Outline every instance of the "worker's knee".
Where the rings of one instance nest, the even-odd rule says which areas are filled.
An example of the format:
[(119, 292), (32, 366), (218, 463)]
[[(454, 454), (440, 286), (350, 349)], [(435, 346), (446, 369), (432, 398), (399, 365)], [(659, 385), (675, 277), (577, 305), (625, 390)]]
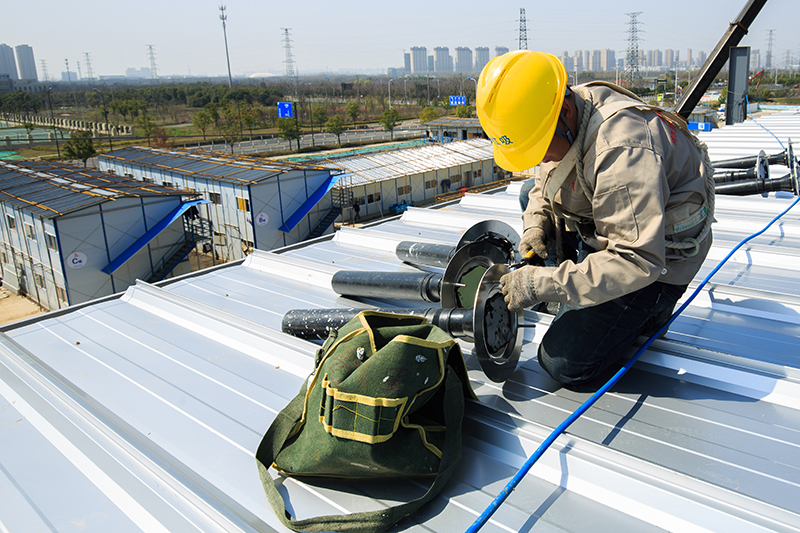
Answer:
[(599, 361), (577, 361), (568, 354), (552, 354), (545, 348), (544, 343), (540, 345), (538, 352), (538, 360), (543, 369), (555, 380), (564, 385), (577, 385), (585, 383), (593, 379), (603, 370), (603, 364)]

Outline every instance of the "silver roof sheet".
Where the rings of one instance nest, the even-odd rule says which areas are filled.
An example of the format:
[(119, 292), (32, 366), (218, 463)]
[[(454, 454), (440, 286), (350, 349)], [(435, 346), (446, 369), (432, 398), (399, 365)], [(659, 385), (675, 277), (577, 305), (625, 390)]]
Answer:
[(253, 183), (273, 177), (281, 173), (296, 170), (329, 170), (315, 164), (294, 162), (281, 160), (247, 157), (243, 155), (231, 156), (198, 150), (190, 150), (177, 148), (167, 149), (134, 146), (99, 155), (99, 158), (150, 167), (160, 168), (181, 174), (202, 176), (234, 183)]
[[(400, 240), (456, 243), (465, 230), (481, 219), (500, 219), (521, 231), (516, 183), (496, 194), (469, 195), (438, 209), (412, 209), (381, 224), (339, 230), (334, 236), (268, 253), (258, 251), (241, 262), (224, 265), (156, 286), (139, 282), (120, 295), (6, 326), (0, 336), (0, 486), (0, 517), (5, 531), (84, 529), (88, 531), (283, 531), (263, 493), (252, 454), (275, 415), (297, 393), (312, 366), (316, 345), (280, 333), (282, 314), (294, 308), (404, 306), (428, 304), (338, 297), (330, 288), (331, 275), (340, 269), (409, 271), (393, 254)], [(800, 289), (798, 285), (800, 213), (795, 210), (735, 254), (715, 279), (613, 389), (558, 438), (482, 531), (493, 532), (540, 531), (800, 531)], [(462, 343), (479, 403), (468, 403), (464, 427), (464, 456), (455, 475), (437, 500), (403, 523), (403, 531), (465, 531), (546, 436), (591, 394), (562, 389), (539, 368), (535, 350), (552, 317), (528, 311), (526, 318), (538, 326), (527, 330), (518, 371), (504, 384), (487, 381), (472, 355), (471, 344)], [(312, 482), (290, 479), (282, 483), (298, 517), (376, 508), (421, 492), (424, 482), (411, 480), (394, 483), (391, 491), (366, 482)], [(718, 197), (714, 246), (698, 280), (739, 241), (762, 227), (793, 200), (771, 197)]]
[(322, 160), (321, 164), (330, 168), (338, 169), (352, 175), (352, 184), (357, 185), (395, 179), (406, 176), (411, 176), (425, 172), (441, 170), (460, 165), (465, 165), (490, 159), (492, 158), (492, 149), (490, 141), (482, 139), (472, 139), (442, 144), (435, 144), (392, 151), (380, 152), (335, 159)]
[(94, 205), (126, 197), (157, 196), (180, 196), (187, 193), (178, 190), (153, 184), (147, 184), (131, 179), (57, 162), (29, 161), (20, 161), (8, 162), (0, 161), (0, 200), (45, 218), (50, 218), (62, 215)]

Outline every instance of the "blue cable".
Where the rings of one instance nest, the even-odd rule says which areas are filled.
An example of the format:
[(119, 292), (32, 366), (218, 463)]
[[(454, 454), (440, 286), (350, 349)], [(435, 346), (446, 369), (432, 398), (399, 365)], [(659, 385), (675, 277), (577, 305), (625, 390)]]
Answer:
[(702, 281), (690, 296), (670, 318), (665, 325), (650, 337), (637, 351), (622, 368), (616, 372), (614, 376), (558, 426), (551, 433), (528, 459), (518, 472), (465, 533), (475, 533), (484, 525), (520, 482), (536, 462), (557, 438), (562, 433), (587, 410), (625, 374), (634, 364), (645, 350), (661, 335), (666, 332), (669, 327), (674, 321), (698, 295), (700, 291), (738, 249), (754, 238), (762, 234), (800, 201), (799, 196), (789, 207), (773, 219), (761, 230), (744, 239), (733, 248)]
[(751, 120), (755, 123), (760, 127), (772, 135), (779, 144), (781, 148), (785, 151), (786, 149), (783, 144), (775, 134), (756, 121), (749, 109), (749, 100), (747, 94), (745, 94), (746, 107), (746, 111), (750, 116)]

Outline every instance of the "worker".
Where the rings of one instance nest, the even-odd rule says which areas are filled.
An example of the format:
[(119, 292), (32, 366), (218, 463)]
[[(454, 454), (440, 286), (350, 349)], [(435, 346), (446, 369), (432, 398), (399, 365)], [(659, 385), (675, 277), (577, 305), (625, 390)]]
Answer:
[[(711, 224), (713, 220), (713, 170), (704, 145), (688, 131), (681, 117), (647, 104), (623, 88), (600, 81), (569, 88), (567, 74), (559, 59), (547, 53), (522, 50), (496, 57), (483, 68), (477, 88), (477, 112), (485, 132), (492, 141), (495, 161), (502, 168), (516, 173), (539, 165), (522, 217), (524, 231), (518, 251), (524, 256), (531, 252), (552, 266), (524, 265), (503, 276), (500, 281), (506, 303), (511, 310), (527, 309), (539, 303), (560, 303), (559, 311), (538, 347), (538, 362), (556, 381), (570, 386), (586, 383), (617, 362), (641, 335), (655, 334), (668, 321), (676, 303), (698, 271), (711, 245)], [(555, 263), (553, 242), (563, 243), (564, 260)]]

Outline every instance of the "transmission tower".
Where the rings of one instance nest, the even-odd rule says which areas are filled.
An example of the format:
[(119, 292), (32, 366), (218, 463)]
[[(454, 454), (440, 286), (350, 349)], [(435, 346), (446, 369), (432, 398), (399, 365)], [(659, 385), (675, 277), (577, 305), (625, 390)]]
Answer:
[(87, 71), (87, 76), (90, 84), (93, 82), (93, 73), (91, 63), (90, 55), (87, 51), (87, 53), (85, 53), (85, 63)]
[(768, 37), (768, 46), (767, 50), (765, 68), (768, 69), (772, 68), (774, 66), (772, 61), (773, 59), (773, 52), (772, 52), (774, 41), (773, 35), (775, 31), (774, 29), (769, 29), (771, 30), (766, 30), (769, 32)]
[(230, 63), (228, 45), (227, 41), (226, 24), (227, 16), (225, 13), (226, 6), (220, 5), (219, 7), (220, 13), (219, 17), (222, 22), (226, 54), (226, 58), (228, 71), (229, 81), (229, 87), (232, 87), (232, 79)]
[(528, 50), (527, 41), (526, 15), (526, 8), (520, 8), (519, 45), (519, 50)]
[(154, 81), (158, 79), (157, 68), (155, 57), (154, 45), (146, 45), (148, 48), (148, 55), (150, 60), (151, 72), (151, 77)]
[(637, 16), (643, 12), (634, 12), (625, 14), (630, 17), (628, 36), (628, 46), (626, 56), (626, 78), (631, 85), (635, 84), (639, 77), (639, 41), (638, 32), (639, 32)]
[(79, 82), (83, 79), (82, 76), (80, 65), (80, 61), (76, 61), (77, 77), (78, 82)]
[(282, 28), (284, 31), (284, 39), (285, 58), (284, 62), (286, 66), (286, 78), (291, 82), (296, 84), (297, 76), (294, 59), (292, 54), (290, 34), (289, 32), (291, 28)]
[(65, 59), (65, 63), (67, 78), (68, 83), (71, 84), (72, 82), (69, 69), (69, 64), (68, 59)]
[(47, 69), (46, 60), (42, 59), (40, 62), (41, 62), (42, 75), (43, 75), (44, 81), (49, 81), (48, 71)]

